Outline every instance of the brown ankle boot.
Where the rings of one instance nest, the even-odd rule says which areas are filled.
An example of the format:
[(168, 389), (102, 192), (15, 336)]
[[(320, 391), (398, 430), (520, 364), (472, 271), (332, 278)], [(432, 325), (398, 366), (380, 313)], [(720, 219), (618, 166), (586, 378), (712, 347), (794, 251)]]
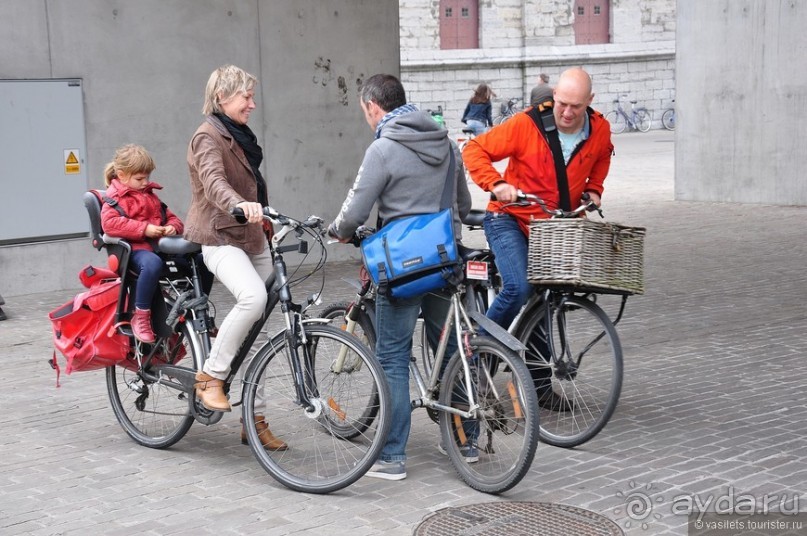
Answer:
[[(288, 445), (284, 442), (273, 435), (268, 426), (263, 415), (255, 415), (255, 422), (259, 437), (264, 448), (273, 451), (283, 451), (288, 449)], [(243, 419), (241, 419), (242, 426), (241, 437), (242, 444), (248, 444), (245, 426), (243, 426)]]
[(195, 390), (195, 394), (201, 401), (205, 408), (214, 411), (218, 411), (227, 412), (231, 411), (231, 406), (223, 390), (223, 380), (217, 379), (199, 370), (194, 377), (198, 382), (194, 384)]
[(156, 336), (152, 328), (151, 319), (151, 311), (148, 309), (142, 309), (136, 308), (133, 316), (131, 320), (131, 324), (134, 336), (142, 342), (150, 344), (156, 342)]

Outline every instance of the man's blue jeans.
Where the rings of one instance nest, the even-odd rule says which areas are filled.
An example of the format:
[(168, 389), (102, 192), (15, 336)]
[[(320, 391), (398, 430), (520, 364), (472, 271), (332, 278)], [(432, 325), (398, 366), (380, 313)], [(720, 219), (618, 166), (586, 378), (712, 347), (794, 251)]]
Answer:
[[(377, 331), (376, 354), (385, 372), (391, 393), (392, 411), (391, 426), (387, 441), (378, 459), (385, 461), (406, 461), (405, 451), (410, 431), (411, 421), (411, 404), (409, 384), (409, 364), (412, 348), (412, 341), (419, 312), (422, 308), (430, 346), (435, 348), (451, 304), (449, 297), (442, 294), (427, 294), (407, 299), (390, 299), (384, 296), (378, 296), (376, 302), (376, 319)], [(455, 352), (457, 347), (455, 334), (452, 332), (448, 342), (444, 364)]]
[[(488, 243), (495, 256), (495, 262), (502, 279), (502, 288), (490, 306), (486, 316), (504, 328), (508, 328), (532, 294), (533, 289), (527, 278), (528, 238), (521, 230), (515, 218), (507, 214), (487, 212), (483, 224)], [(539, 396), (544, 396), (551, 387), (550, 381), (551, 371), (546, 365), (546, 357), (549, 351), (543, 337), (539, 334), (530, 339), (526, 356), (527, 365)]]
[(532, 293), (532, 287), (527, 278), (528, 239), (520, 228), (515, 218), (507, 214), (488, 212), (484, 219), (483, 225), (488, 243), (495, 257), (495, 263), (501, 277), (503, 285), (501, 290), (490, 306), (486, 316), (504, 328), (508, 328)]

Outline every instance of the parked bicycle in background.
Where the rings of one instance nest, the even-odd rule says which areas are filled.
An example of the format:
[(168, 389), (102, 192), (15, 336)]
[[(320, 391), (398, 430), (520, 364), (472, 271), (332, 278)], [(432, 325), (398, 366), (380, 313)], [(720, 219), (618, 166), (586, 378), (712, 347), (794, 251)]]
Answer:
[(517, 97), (512, 98), (508, 99), (507, 103), (502, 103), (500, 109), (499, 116), (495, 117), (493, 121), (494, 125), (498, 125), (506, 121), (516, 113), (520, 111), (517, 103), (523, 99)]
[(673, 99), (671, 107), (667, 109), (663, 112), (661, 120), (664, 127), (668, 130), (675, 130), (676, 116), (675, 108), (674, 104), (676, 99)]
[(632, 129), (646, 132), (650, 130), (652, 121), (652, 114), (644, 107), (636, 107), (637, 100), (630, 100), (630, 110), (625, 110), (621, 103), (622, 97), (628, 97), (624, 95), (614, 100), (617, 108), (605, 114), (605, 119), (609, 121), (612, 133), (617, 134), (624, 132), (629, 127)]
[(428, 109), (426, 110), (432, 117), (437, 124), (445, 128), (445, 122), (442, 105), (438, 105), (437, 110)]

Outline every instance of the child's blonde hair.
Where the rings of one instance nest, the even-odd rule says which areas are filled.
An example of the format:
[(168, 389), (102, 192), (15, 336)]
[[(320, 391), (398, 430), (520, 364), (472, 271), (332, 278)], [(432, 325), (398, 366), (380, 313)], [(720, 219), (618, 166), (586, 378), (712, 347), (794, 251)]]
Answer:
[(113, 161), (106, 165), (104, 171), (104, 180), (107, 187), (111, 184), (112, 179), (116, 178), (119, 171), (123, 171), (129, 173), (144, 173), (151, 174), (156, 167), (153, 159), (145, 148), (139, 145), (133, 144), (128, 144), (120, 147), (116, 150)]

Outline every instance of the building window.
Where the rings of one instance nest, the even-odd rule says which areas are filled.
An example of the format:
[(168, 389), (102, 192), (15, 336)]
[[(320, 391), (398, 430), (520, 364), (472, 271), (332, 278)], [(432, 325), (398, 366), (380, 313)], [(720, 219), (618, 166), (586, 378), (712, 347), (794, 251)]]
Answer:
[[(479, 0), (440, 0), (440, 12), (442, 16), (440, 20), (440, 49), (469, 49), (478, 48), (479, 38), (478, 4)], [(460, 17), (455, 16), (456, 12), (460, 13)]]
[(610, 15), (609, 6), (610, 0), (575, 0), (575, 12), (576, 14), (574, 22), (575, 44), (595, 44), (610, 43)]

